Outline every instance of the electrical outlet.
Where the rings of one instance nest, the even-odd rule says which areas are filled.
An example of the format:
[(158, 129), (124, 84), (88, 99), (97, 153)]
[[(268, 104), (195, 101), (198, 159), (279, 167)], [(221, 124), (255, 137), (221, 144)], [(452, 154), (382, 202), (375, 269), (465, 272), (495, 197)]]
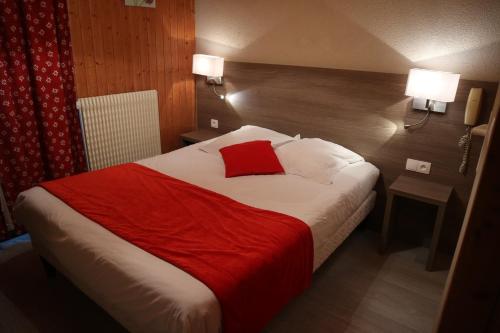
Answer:
[(416, 172), (422, 173), (425, 174), (430, 174), (431, 164), (430, 162), (420, 161), (419, 162), (417, 165)]
[(216, 119), (211, 119), (210, 122), (211, 127), (214, 128), (218, 128), (218, 120)]
[(420, 173), (426, 174), (430, 174), (431, 164), (430, 162), (422, 161), (411, 159), (408, 158), (406, 162), (406, 170), (408, 170)]

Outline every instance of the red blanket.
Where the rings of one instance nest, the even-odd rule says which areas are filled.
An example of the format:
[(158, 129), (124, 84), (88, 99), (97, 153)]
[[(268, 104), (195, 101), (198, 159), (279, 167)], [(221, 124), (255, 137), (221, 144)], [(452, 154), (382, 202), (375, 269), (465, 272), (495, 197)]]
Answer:
[(165, 175), (137, 164), (126, 164), (40, 184), (47, 190), (77, 211), (120, 237), (150, 253), (171, 263), (200, 280), (212, 290), (218, 299), (222, 310), (224, 332), (259, 332), (281, 308), (310, 285), (313, 266), (313, 246), (310, 228), (300, 220), (280, 213), (250, 207), (224, 196)]

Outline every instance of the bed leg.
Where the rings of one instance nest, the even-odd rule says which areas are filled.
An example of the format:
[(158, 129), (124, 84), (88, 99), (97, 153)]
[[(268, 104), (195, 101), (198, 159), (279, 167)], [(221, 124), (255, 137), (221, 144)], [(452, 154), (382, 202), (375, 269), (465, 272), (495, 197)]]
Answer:
[(44, 270), (48, 278), (52, 278), (56, 276), (57, 271), (47, 260), (40, 256), (40, 259), (42, 263)]

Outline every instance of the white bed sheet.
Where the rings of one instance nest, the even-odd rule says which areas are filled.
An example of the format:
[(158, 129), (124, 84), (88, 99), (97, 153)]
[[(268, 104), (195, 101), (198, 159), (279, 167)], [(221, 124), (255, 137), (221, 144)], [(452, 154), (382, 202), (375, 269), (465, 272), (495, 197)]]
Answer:
[[(201, 282), (178, 268), (138, 248), (113, 234), (75, 211), (43, 189), (36, 187), (21, 194), (15, 209), (16, 217), (25, 224), (32, 236), (35, 247), (79, 287), (128, 329), (134, 332), (219, 332), (221, 319), (220, 307), (213, 292)], [(280, 212), (299, 218), (311, 227), (315, 247), (314, 268), (319, 267), (371, 209), (374, 195), (372, 191), (379, 174), (378, 169), (366, 162), (354, 163), (339, 172), (332, 185), (323, 185), (292, 175), (249, 176), (228, 179), (224, 177), (223, 161), (220, 157), (200, 151), (197, 144), (166, 154), (137, 162), (143, 165), (172, 176), (230, 197), (240, 202), (256, 207)]]

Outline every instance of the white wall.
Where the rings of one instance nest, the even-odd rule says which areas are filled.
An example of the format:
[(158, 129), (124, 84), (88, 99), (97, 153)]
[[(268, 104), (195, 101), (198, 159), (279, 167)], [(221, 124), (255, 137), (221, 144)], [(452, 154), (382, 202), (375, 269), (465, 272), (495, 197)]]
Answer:
[(461, 73), (463, 78), (498, 82), (500, 78), (500, 0), (281, 0), (196, 0), (196, 24), (197, 52), (223, 56), (228, 60), (250, 62), (281, 64), (400, 73), (407, 73), (409, 68), (418, 67), (450, 71)]

